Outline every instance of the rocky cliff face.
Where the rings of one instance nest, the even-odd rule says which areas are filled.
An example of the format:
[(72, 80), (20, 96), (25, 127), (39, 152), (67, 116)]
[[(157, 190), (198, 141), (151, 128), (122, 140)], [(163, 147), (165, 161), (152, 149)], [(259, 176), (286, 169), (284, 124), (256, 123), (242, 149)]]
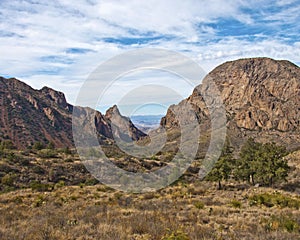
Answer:
[(209, 131), (209, 113), (202, 95), (210, 81), (214, 81), (219, 90), (226, 110), (227, 120), (227, 134), (233, 145), (239, 147), (247, 137), (253, 137), (260, 141), (273, 141), (291, 148), (296, 148), (300, 146), (300, 68), (288, 61), (278, 61), (267, 58), (252, 58), (223, 63), (207, 75), (202, 84), (197, 87), (191, 96), (177, 105), (170, 108), (165, 118), (162, 119), (161, 125), (169, 129), (178, 127), (172, 109), (183, 107), (187, 103), (192, 104), (198, 118), (203, 131)]
[(63, 93), (57, 92), (57, 99), (50, 98), (50, 91), (52, 95), (55, 91), (48, 88), (44, 88), (41, 90), (36, 90), (14, 78), (10, 79), (0, 78), (0, 140), (11, 140), (16, 147), (21, 148), (27, 147), (38, 141), (46, 143), (47, 142), (52, 142), (57, 146), (72, 146), (71, 112), (69, 107), (66, 103), (65, 98)]
[(113, 134), (115, 136), (122, 140), (127, 141), (132, 141), (132, 140), (136, 141), (140, 139), (141, 138), (146, 136), (146, 134), (136, 128), (129, 118), (125, 117), (120, 114), (119, 110), (116, 105), (115, 105), (106, 111), (105, 117), (108, 121), (109, 122), (111, 127), (111, 131)]
[[(33, 144), (38, 141), (46, 143), (53, 142), (56, 147), (60, 147), (73, 146), (72, 123), (72, 114), (74, 107), (67, 103), (64, 94), (47, 87), (37, 90), (14, 78), (8, 79), (0, 77), (0, 140), (11, 140), (17, 148), (25, 148)], [(76, 107), (77, 114), (83, 119), (82, 128), (86, 128), (88, 124), (94, 124), (99, 137), (99, 141), (104, 143), (106, 139), (113, 141), (112, 122), (111, 117), (119, 119), (123, 119), (123, 124), (126, 118), (121, 116), (115, 105), (114, 109), (114, 114), (109, 114), (103, 115), (99, 112), (88, 108), (80, 107)], [(144, 135), (129, 121), (128, 137), (136, 140)]]

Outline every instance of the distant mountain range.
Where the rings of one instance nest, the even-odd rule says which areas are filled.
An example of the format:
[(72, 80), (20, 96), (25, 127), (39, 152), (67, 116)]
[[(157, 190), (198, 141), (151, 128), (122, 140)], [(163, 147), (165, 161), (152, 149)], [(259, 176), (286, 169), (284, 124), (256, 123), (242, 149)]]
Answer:
[(134, 125), (142, 131), (146, 133), (147, 133), (152, 130), (158, 128), (160, 125), (161, 118), (165, 116), (163, 115), (134, 115), (130, 117), (130, 118)]
[[(163, 127), (172, 132), (180, 131), (180, 127), (174, 113), (174, 109), (178, 112), (188, 104), (192, 106), (202, 131), (201, 137), (210, 133), (210, 115), (202, 94), (206, 91), (209, 81), (213, 80), (218, 88), (225, 107), (227, 122), (227, 138), (236, 147), (240, 147), (248, 137), (253, 137), (262, 142), (273, 141), (292, 149), (300, 148), (300, 68), (288, 61), (278, 61), (267, 58), (252, 58), (227, 62), (214, 69), (194, 91), (192, 95), (178, 104), (170, 106), (165, 117), (159, 116), (133, 116), (131, 120), (121, 115), (116, 105), (108, 110), (105, 115), (89, 108), (81, 107), (76, 107), (76, 114), (84, 119), (82, 123), (83, 128), (89, 124), (94, 124), (96, 128), (100, 142), (104, 144), (108, 142), (113, 142), (113, 134), (117, 134), (122, 138), (129, 138), (135, 140), (143, 139), (146, 135), (145, 133), (159, 126)], [(37, 90), (14, 78), (8, 79), (0, 77), (0, 140), (11, 140), (17, 148), (25, 148), (38, 141), (46, 143), (53, 142), (56, 147), (73, 146), (72, 129), (72, 112), (74, 108), (71, 104), (67, 103), (64, 94), (47, 87)], [(126, 121), (129, 125), (128, 136), (123, 136), (124, 125), (116, 129), (112, 128), (112, 120), (114, 116), (118, 125), (123, 125)], [(175, 134), (175, 140), (179, 140), (180, 134)], [(187, 123), (190, 116), (185, 116)], [(91, 115), (91, 111), (95, 113)]]

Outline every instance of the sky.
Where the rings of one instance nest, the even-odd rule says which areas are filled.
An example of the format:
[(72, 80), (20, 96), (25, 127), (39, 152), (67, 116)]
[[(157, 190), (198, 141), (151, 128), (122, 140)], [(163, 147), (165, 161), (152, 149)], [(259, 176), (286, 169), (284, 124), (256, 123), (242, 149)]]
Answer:
[[(68, 102), (75, 104), (79, 92), (84, 82), (98, 66), (117, 55), (131, 50), (145, 48), (159, 48), (178, 52), (190, 58), (201, 66), (206, 73), (225, 61), (251, 57), (268, 57), (276, 59), (287, 59), (300, 66), (300, 0), (266, 0), (262, 1), (252, 0), (188, 0), (184, 1), (174, 0), (150, 0), (146, 1), (130, 0), (122, 1), (72, 0), (0, 0), (0, 76), (17, 78), (37, 89), (47, 86), (65, 93)], [(121, 110), (125, 115), (136, 114), (163, 114), (169, 105), (178, 102), (192, 93), (192, 86), (185, 86), (184, 80), (169, 73), (155, 70), (133, 73), (124, 77), (107, 91), (108, 96), (99, 107), (102, 112), (112, 105), (117, 104), (132, 91), (127, 103), (133, 106), (135, 110)], [(139, 105), (146, 92), (155, 93), (148, 101), (148, 108)], [(161, 87), (156, 87), (157, 82), (163, 83)], [(171, 85), (173, 89), (166, 89)], [(143, 88), (141, 81), (145, 83)]]

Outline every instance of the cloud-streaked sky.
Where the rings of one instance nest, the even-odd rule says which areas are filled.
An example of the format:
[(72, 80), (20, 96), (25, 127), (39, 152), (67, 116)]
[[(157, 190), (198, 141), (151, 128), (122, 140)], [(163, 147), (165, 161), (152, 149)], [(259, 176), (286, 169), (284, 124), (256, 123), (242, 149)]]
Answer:
[[(123, 53), (128, 50), (145, 47), (156, 47), (180, 52), (193, 59), (207, 72), (223, 62), (240, 58), (265, 56), (277, 59), (287, 59), (300, 66), (300, 0), (267, 0), (263, 1), (253, 0), (190, 0), (185, 1), (169, 0), (156, 0), (140, 1), (136, 0), (116, 1), (80, 0), (76, 1), (66, 0), (0, 0), (0, 75), (6, 77), (15, 77), (22, 80), (35, 88), (40, 88), (45, 85), (64, 92), (69, 102), (74, 103), (81, 85), (88, 76), (98, 65), (119, 53)], [(184, 89), (184, 95), (188, 96), (192, 91)], [(113, 104), (117, 100), (112, 97), (111, 101), (107, 105)], [(178, 89), (183, 87), (178, 83)]]

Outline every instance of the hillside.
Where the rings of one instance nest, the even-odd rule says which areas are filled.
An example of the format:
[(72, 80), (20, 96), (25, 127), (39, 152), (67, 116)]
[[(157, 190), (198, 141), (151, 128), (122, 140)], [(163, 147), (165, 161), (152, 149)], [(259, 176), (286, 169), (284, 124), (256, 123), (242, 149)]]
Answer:
[[(280, 240), (291, 239), (299, 239), (300, 234), (299, 161), (299, 151), (288, 156), (292, 164), (296, 166), (290, 175), (288, 181), (277, 188), (254, 187), (246, 184), (231, 182), (226, 184), (226, 188), (218, 191), (214, 183), (199, 181), (191, 183), (182, 181), (155, 192), (139, 194), (119, 192), (98, 183), (87, 172), (80, 162), (78, 156), (71, 152), (53, 151), (54, 155), (43, 156), (44, 151), (12, 151), (6, 150), (0, 162), (1, 191), (0, 196), (0, 239), (7, 239), (104, 239), (133, 239), (137, 240), (168, 239), (272, 239)], [(10, 173), (4, 176), (2, 171), (7, 171), (10, 167)], [(297, 187), (292, 191), (293, 186)]]
[(203, 136), (210, 132), (210, 114), (204, 101), (203, 96), (211, 81), (214, 81), (219, 90), (226, 111), (227, 123), (227, 136), (234, 147), (239, 148), (247, 138), (252, 137), (261, 142), (270, 142), (272, 141), (285, 146), (289, 149), (296, 149), (300, 147), (300, 140), (299, 142), (300, 131), (300, 68), (288, 61), (279, 61), (267, 58), (252, 58), (250, 59), (242, 59), (225, 63), (217, 67), (206, 76), (202, 84), (196, 87), (191, 96), (176, 105), (171, 106), (166, 115), (161, 121), (161, 125), (165, 127), (171, 131), (175, 131), (179, 129), (178, 123), (174, 115), (174, 110), (178, 112), (185, 107), (187, 103), (192, 105), (200, 124)]
[[(0, 77), (0, 140), (10, 140), (17, 149), (24, 149), (32, 145), (37, 142), (47, 143), (52, 142), (55, 147), (73, 147), (72, 122), (72, 114), (74, 107), (66, 101), (64, 94), (47, 87), (37, 90), (14, 78), (8, 79)], [(113, 142), (112, 127), (112, 119), (122, 119), (124, 124), (128, 121), (131, 129), (128, 133), (128, 137), (136, 140), (145, 135), (134, 126), (130, 120), (120, 115), (116, 106), (108, 110), (107, 114), (103, 116), (100, 112), (84, 107), (76, 107), (76, 113), (79, 118), (86, 118), (82, 126), (83, 130), (90, 123), (94, 124), (96, 128), (100, 142), (103, 143), (107, 140)], [(113, 109), (115, 114), (110, 114)]]

